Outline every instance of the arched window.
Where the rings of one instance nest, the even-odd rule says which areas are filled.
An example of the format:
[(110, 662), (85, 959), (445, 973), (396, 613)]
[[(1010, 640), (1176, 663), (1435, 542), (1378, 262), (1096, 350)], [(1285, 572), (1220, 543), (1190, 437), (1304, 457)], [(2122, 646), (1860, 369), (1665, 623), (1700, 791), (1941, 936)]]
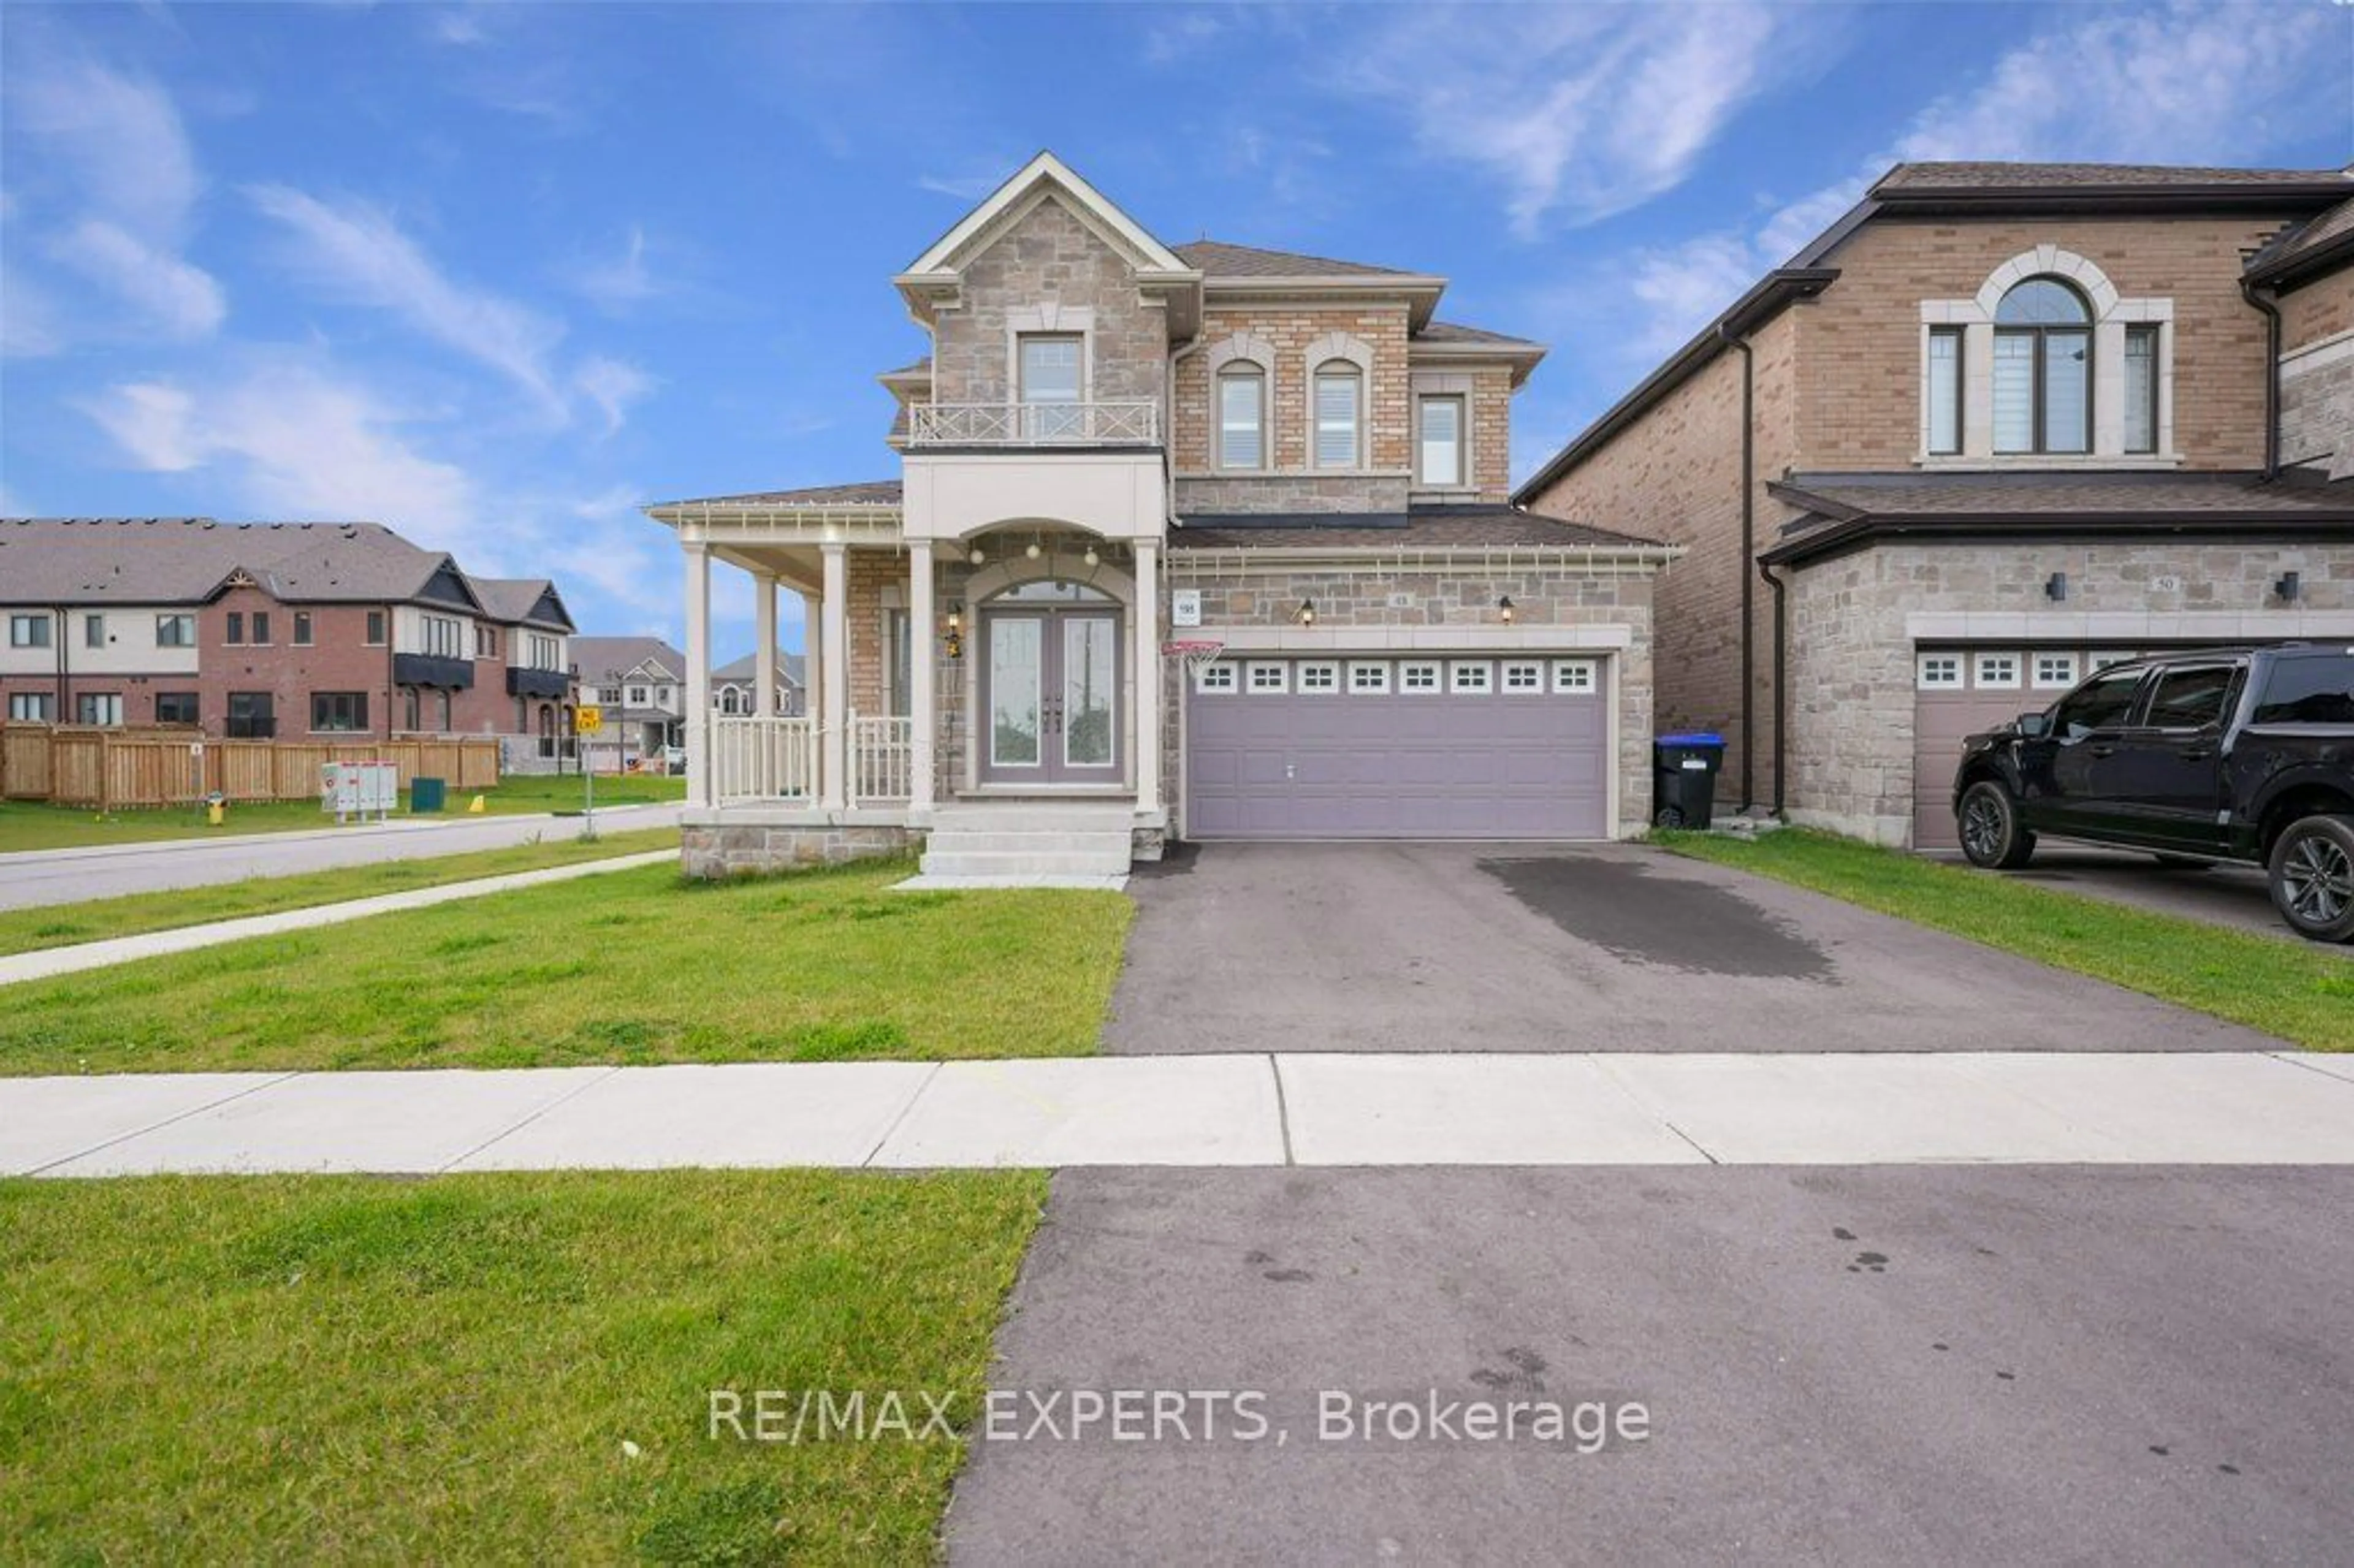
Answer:
[(1994, 450), (1999, 453), (2084, 453), (2092, 450), (2092, 313), (2084, 297), (2069, 285), (2051, 277), (2033, 277), (2010, 287), (1997, 305), (1992, 386)]
[(718, 709), (721, 714), (726, 715), (736, 715), (738, 712), (736, 689), (730, 686), (721, 688), (718, 698)]
[(1363, 375), (1352, 362), (1333, 359), (1320, 366), (1315, 373), (1313, 393), (1314, 422), (1313, 465), (1318, 468), (1360, 468), (1360, 441)]
[(1223, 469), (1255, 470), (1266, 467), (1266, 377), (1262, 369), (1249, 361), (1237, 361), (1219, 372), (1217, 378), (1219, 433), (1218, 466)]

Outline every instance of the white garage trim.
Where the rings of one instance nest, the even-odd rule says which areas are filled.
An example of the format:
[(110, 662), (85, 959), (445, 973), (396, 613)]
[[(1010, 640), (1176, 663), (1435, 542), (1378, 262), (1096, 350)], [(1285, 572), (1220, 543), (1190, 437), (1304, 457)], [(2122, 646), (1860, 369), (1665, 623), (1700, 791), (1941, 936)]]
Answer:
[(1384, 652), (1482, 652), (1500, 656), (1527, 651), (1608, 651), (1632, 648), (1633, 628), (1622, 623), (1532, 627), (1483, 626), (1360, 627), (1328, 629), (1205, 626), (1194, 635), (1223, 641), (1227, 652), (1285, 652), (1313, 657), (1328, 653), (1373, 656)]
[(1906, 614), (1905, 636), (1915, 642), (2028, 641), (2045, 643), (2136, 641), (2168, 642), (2269, 642), (2297, 639), (2354, 639), (2354, 611), (2276, 609), (2253, 611), (2110, 611), (2056, 613), (1920, 611)]

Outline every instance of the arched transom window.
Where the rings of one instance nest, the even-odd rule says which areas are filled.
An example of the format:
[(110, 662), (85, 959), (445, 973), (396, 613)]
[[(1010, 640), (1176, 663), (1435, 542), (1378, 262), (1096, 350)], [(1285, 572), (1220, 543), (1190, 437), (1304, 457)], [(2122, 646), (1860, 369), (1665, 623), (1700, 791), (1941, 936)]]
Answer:
[(2030, 278), (2007, 291), (1997, 307), (1992, 390), (1995, 450), (1999, 453), (2084, 453), (2092, 449), (2092, 313), (2076, 290), (2051, 277)]

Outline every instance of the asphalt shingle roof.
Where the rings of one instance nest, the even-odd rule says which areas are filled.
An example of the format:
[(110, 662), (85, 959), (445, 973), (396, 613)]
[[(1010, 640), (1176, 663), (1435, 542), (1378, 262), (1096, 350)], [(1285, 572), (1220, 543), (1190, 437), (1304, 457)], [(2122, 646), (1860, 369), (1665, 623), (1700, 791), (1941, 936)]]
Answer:
[(1543, 346), (1532, 341), (1461, 323), (1434, 320), (1411, 335), (1410, 343), (1486, 344), (1513, 347), (1540, 348)]
[(2343, 171), (2056, 163), (1935, 162), (1899, 164), (1872, 186), (1874, 193), (1912, 190), (1999, 190), (2084, 187), (2239, 185), (2303, 185), (2348, 177)]
[[(713, 672), (714, 682), (751, 683), (756, 679), (755, 654), (748, 653), (719, 667)], [(804, 655), (779, 651), (779, 661), (784, 680), (789, 685), (801, 686), (805, 683)]]
[(1420, 275), (1400, 270), (1205, 238), (1171, 248), (1182, 260), (1211, 279), (1381, 276), (1412, 277)]
[(902, 482), (895, 479), (889, 480), (684, 500), (657, 503), (663, 506), (725, 505), (756, 505), (775, 506), (854, 504), (898, 505), (902, 498)]
[(2293, 267), (2300, 259), (2311, 256), (2354, 231), (2354, 197), (2350, 197), (2301, 225), (2287, 229), (2249, 260), (2248, 274), (2269, 273)]
[(1402, 514), (1340, 514), (1324, 515), (1196, 514), (1169, 536), (1174, 549), (1326, 548), (1389, 551), (1449, 548), (1604, 547), (1658, 545), (1654, 541), (1587, 524), (1561, 521), (1498, 503), (1420, 506)]
[[(468, 573), (467, 579), (486, 613), (497, 620), (514, 623), (530, 621), (541, 599), (555, 589), (551, 580), (544, 578), (510, 579), (483, 577)], [(564, 623), (553, 620), (534, 622), (566, 629)]]
[(575, 636), (569, 642), (569, 654), (583, 684), (603, 684), (610, 672), (622, 676), (652, 661), (668, 668), (673, 679), (683, 679), (686, 667), (684, 655), (660, 638), (638, 636)]
[(2354, 496), (2346, 487), (2262, 482), (2260, 474), (2084, 474), (2014, 472), (1971, 474), (1796, 474), (1781, 489), (1798, 505), (1819, 497), (1841, 511), (1880, 517), (1933, 517), (2112, 515), (2140, 514), (2157, 516), (2261, 511), (2354, 518)]
[(415, 598), (450, 557), (412, 545), (379, 523), (221, 524), (207, 517), (174, 518), (16, 518), (0, 522), (0, 601), (19, 603), (101, 600), (128, 603), (198, 601), (240, 567), (281, 599), (291, 601), (396, 601)]

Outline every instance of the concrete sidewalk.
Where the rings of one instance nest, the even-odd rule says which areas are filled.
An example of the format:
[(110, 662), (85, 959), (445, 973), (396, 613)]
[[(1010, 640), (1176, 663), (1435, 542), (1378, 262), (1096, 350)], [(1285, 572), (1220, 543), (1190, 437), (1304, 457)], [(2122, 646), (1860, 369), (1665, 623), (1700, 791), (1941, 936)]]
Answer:
[(2354, 1057), (2254, 1053), (2155, 1054), (2020, 1053), (1920, 1055), (1271, 1055), (454, 1071), (174, 1075), (0, 1079), (0, 1173), (90, 1176), (152, 1172), (822, 1167), (1855, 1165), (1963, 1162), (2354, 1165)]
[(677, 851), (665, 849), (448, 884), (317, 906), (0, 957), (0, 987), (293, 930), (304, 929), (677, 860)]

